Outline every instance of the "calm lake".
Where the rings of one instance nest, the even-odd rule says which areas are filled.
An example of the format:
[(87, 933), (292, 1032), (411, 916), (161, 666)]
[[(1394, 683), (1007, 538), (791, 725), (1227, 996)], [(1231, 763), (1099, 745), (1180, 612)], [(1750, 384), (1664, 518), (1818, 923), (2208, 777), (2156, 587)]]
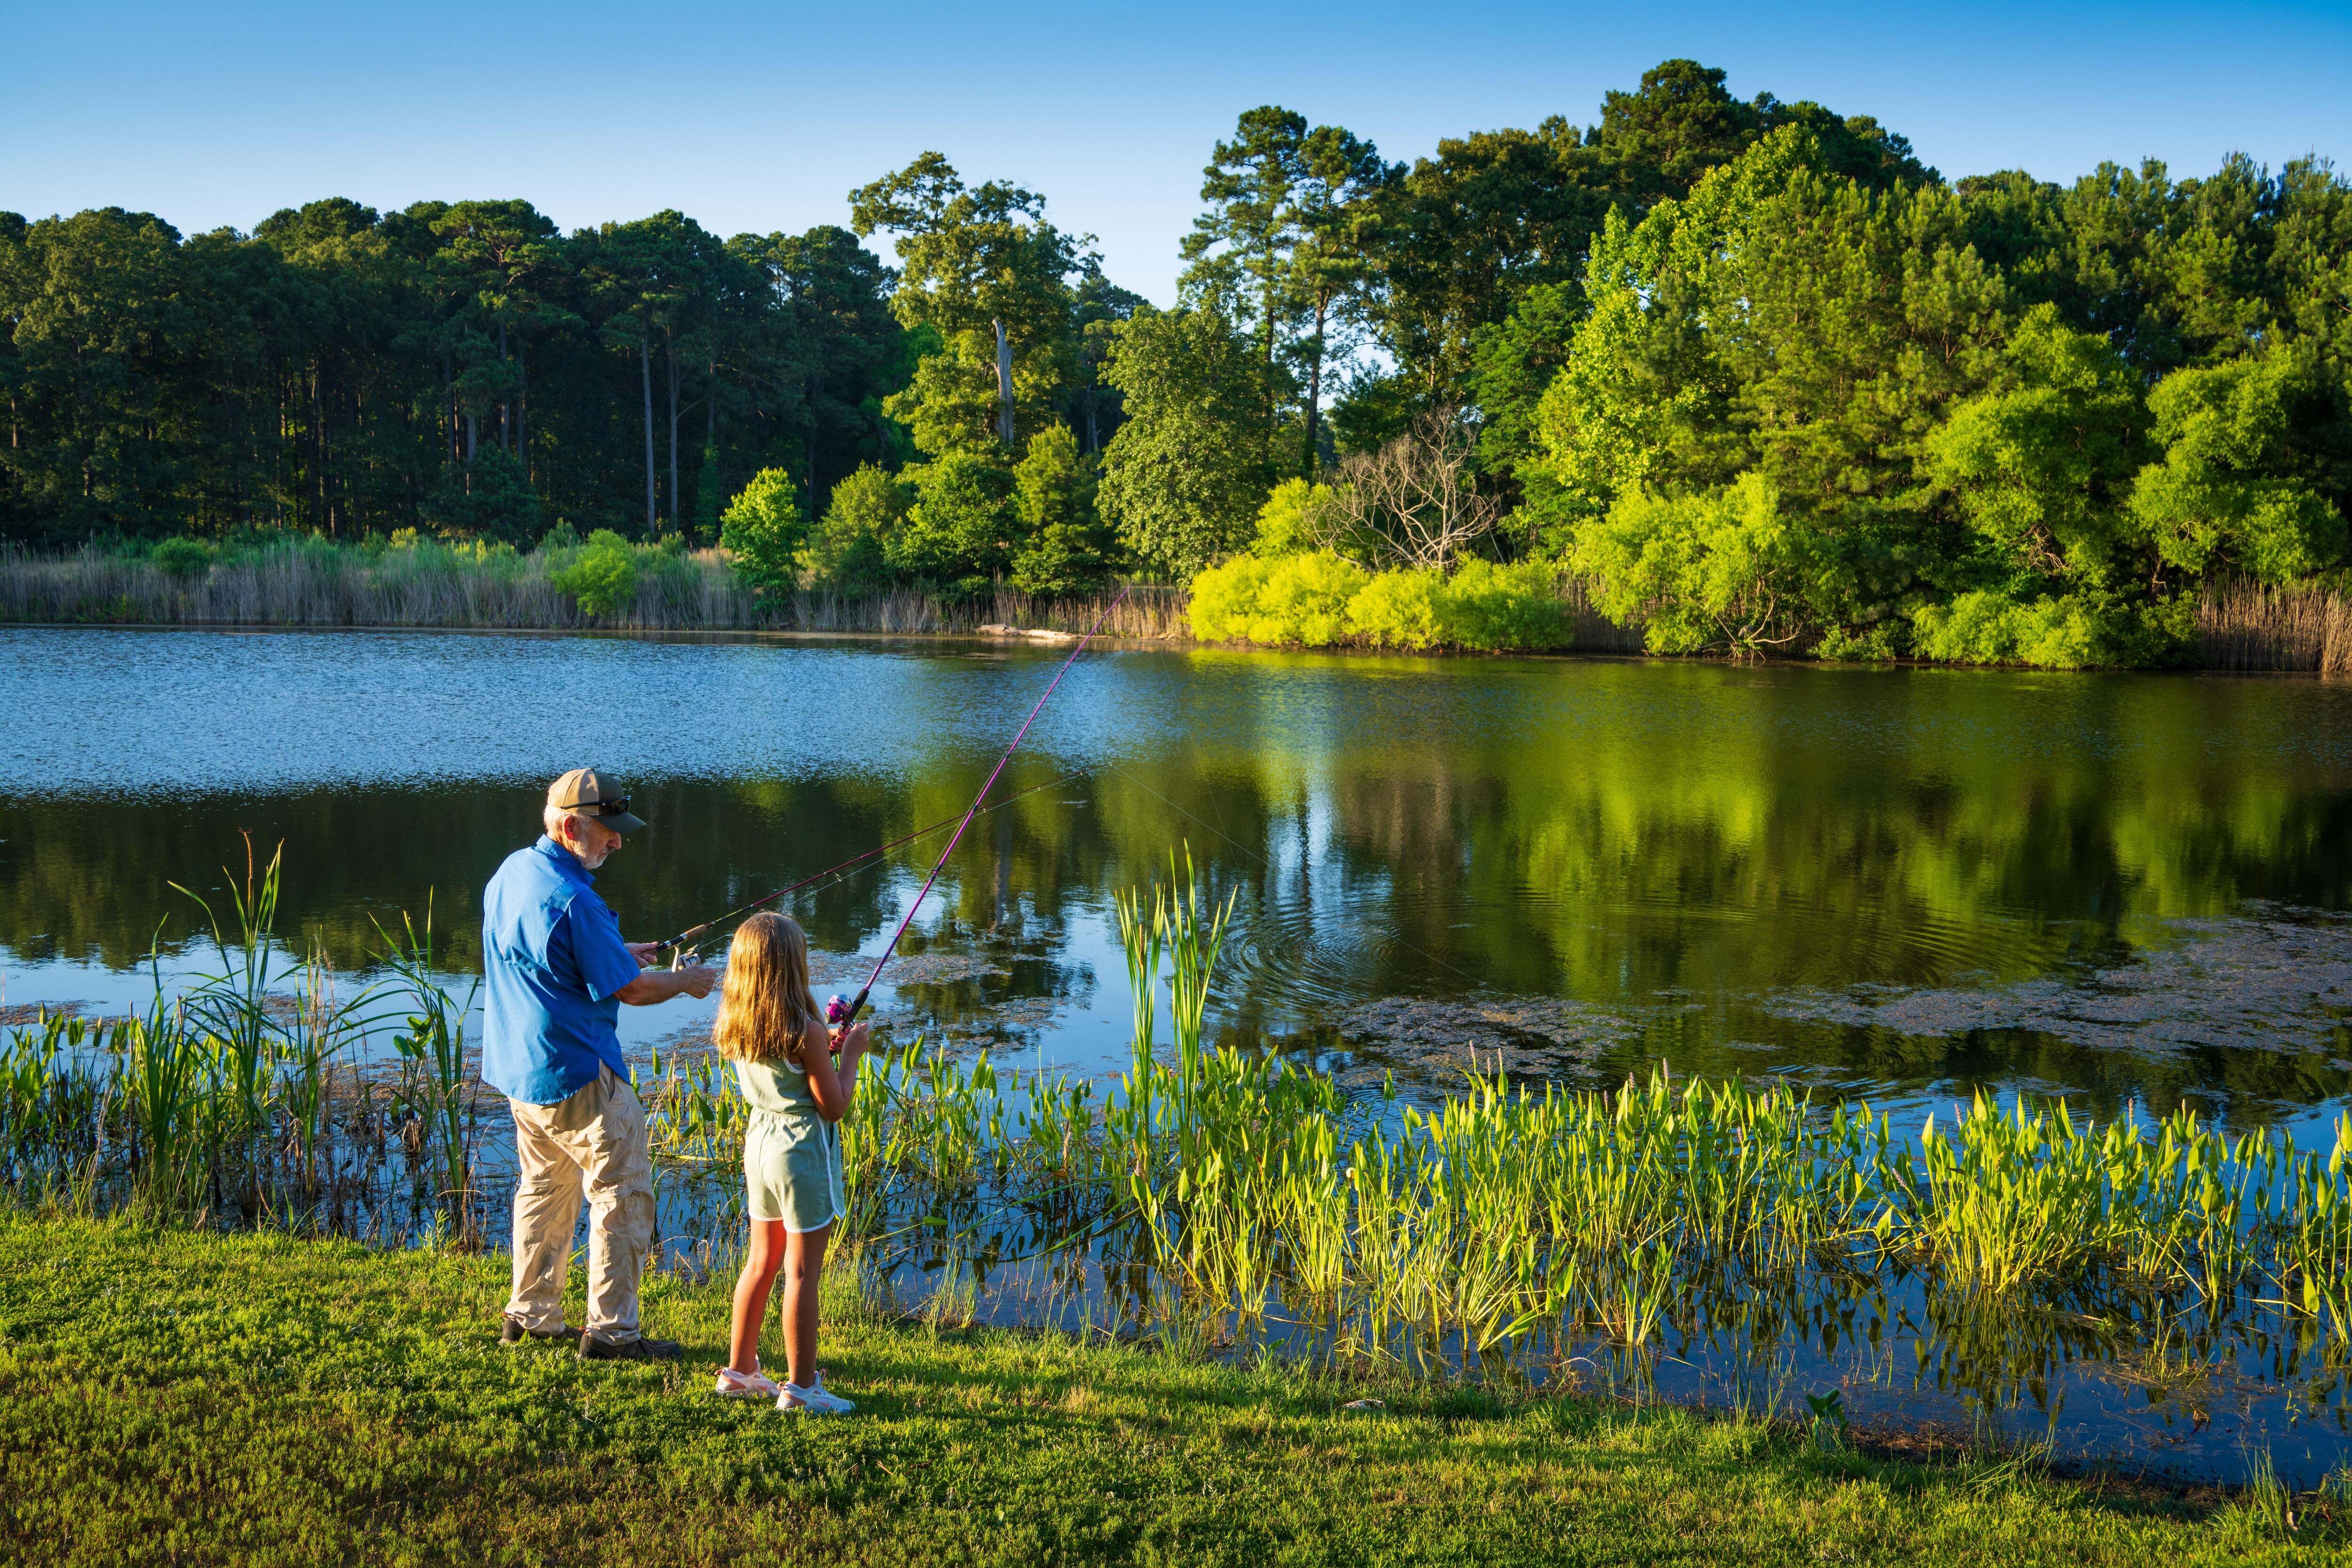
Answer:
[[(971, 830), (877, 1000), (898, 1029), (1084, 1076), (1125, 1064), (1130, 1013), (1111, 900), (1186, 852), (1238, 912), (1212, 1024), (1219, 1045), (1285, 1051), (1352, 1088), (1434, 1100), (1472, 1064), (1582, 1087), (1615, 1083), (1663, 1058), (1678, 1074), (1780, 1076), (1918, 1120), (1979, 1088), (2059, 1095), (2097, 1118), (2192, 1105), (2228, 1126), (2284, 1125), (2323, 1149), (2352, 1081), (2352, 687), (2305, 678), (2066, 674), (1566, 659), (1385, 659), (1109, 647), (1082, 657)], [(532, 840), (546, 781), (583, 763), (620, 775), (649, 822), (598, 879), (632, 939), (657, 938), (960, 812), (1060, 661), (1061, 651), (971, 642), (0, 628), (0, 986), (11, 1017), (43, 1005), (121, 1012), (193, 965), (203, 914), (174, 881), (227, 909), (223, 865), (285, 845), (284, 932), (313, 935), (353, 985), (365, 984), (376, 920), (432, 907), (456, 975), (477, 970), (479, 889), (504, 854)], [(854, 990), (945, 835), (786, 900), (826, 959), (820, 988)], [(2240, 1400), (2232, 1441), (2309, 1420), (2342, 1433), (2341, 1374)], [(2116, 1435), (2125, 1405), (2076, 1380), (2080, 1445), (2164, 1454), (2166, 1439)], [(633, 1050), (695, 1043), (713, 1003), (624, 1012)], [(2217, 1445), (2211, 1411), (2179, 1421), (2185, 1461)]]

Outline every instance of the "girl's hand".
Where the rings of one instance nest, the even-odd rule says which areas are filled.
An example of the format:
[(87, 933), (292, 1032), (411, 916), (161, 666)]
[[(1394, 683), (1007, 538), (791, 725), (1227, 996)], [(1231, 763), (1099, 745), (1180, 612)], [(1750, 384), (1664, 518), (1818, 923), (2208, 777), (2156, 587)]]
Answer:
[[(862, 1023), (842, 1031), (822, 1033), (828, 1054), (822, 1058), (803, 1047), (811, 1087), (820, 1112), (827, 1121), (838, 1121), (847, 1110), (856, 1089), (858, 1062), (866, 1048), (868, 1030)], [(810, 1046), (809, 1035), (819, 1035), (823, 1026), (812, 1021), (803, 1037)]]

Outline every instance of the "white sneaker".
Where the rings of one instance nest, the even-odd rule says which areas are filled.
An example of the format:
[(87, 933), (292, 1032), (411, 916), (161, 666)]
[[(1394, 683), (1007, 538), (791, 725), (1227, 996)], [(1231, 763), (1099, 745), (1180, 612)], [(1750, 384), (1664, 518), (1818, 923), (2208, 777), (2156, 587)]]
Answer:
[(731, 1368), (722, 1367), (717, 1373), (713, 1393), (723, 1397), (751, 1397), (772, 1398), (781, 1394), (781, 1387), (756, 1369), (747, 1373), (738, 1372)]
[(850, 1404), (827, 1394), (820, 1387), (803, 1388), (788, 1383), (782, 1386), (776, 1399), (776, 1407), (781, 1411), (798, 1412), (814, 1415), (833, 1415), (845, 1414), (854, 1408)]
[(851, 1413), (856, 1407), (854, 1402), (835, 1394), (825, 1388), (824, 1382), (824, 1374), (821, 1369), (813, 1375), (812, 1389), (830, 1400), (837, 1406), (840, 1413)]

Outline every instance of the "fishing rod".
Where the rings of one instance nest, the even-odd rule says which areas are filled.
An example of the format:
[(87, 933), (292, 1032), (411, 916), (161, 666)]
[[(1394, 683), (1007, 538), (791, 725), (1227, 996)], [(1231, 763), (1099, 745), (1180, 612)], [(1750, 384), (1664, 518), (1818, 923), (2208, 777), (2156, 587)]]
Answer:
[(837, 1008), (838, 998), (827, 1005), (828, 1021), (846, 1027), (855, 1023), (879, 976), (970, 824), (1037, 716), (1108, 616), (1127, 598), (1129, 589), (1124, 586), (1111, 603), (1106, 605), (1054, 676), (1031, 711), (1003, 752), (950, 838), (855, 999)]
[[(691, 958), (697, 948), (691, 939), (835, 874), (848, 871), (875, 858), (955, 826), (959, 818), (948, 818), (865, 851), (665, 940), (650, 945), (653, 952), (679, 949), (672, 965)], [(1092, 764), (1007, 797), (986, 809), (992, 812), (1030, 795), (1063, 784), (1092, 770)]]

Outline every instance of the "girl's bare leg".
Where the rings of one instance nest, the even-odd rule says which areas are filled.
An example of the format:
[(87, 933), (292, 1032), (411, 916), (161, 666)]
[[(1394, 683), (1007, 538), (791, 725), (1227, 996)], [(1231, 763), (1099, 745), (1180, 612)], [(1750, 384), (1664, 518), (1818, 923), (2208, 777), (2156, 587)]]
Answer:
[(816, 1374), (821, 1276), (832, 1225), (811, 1231), (786, 1235), (783, 1262), (784, 1291), (782, 1309), (790, 1381), (801, 1388), (810, 1387)]
[(734, 1293), (730, 1368), (746, 1374), (757, 1369), (761, 1332), (773, 1281), (785, 1258), (787, 1236), (782, 1220), (751, 1220), (749, 1252)]

